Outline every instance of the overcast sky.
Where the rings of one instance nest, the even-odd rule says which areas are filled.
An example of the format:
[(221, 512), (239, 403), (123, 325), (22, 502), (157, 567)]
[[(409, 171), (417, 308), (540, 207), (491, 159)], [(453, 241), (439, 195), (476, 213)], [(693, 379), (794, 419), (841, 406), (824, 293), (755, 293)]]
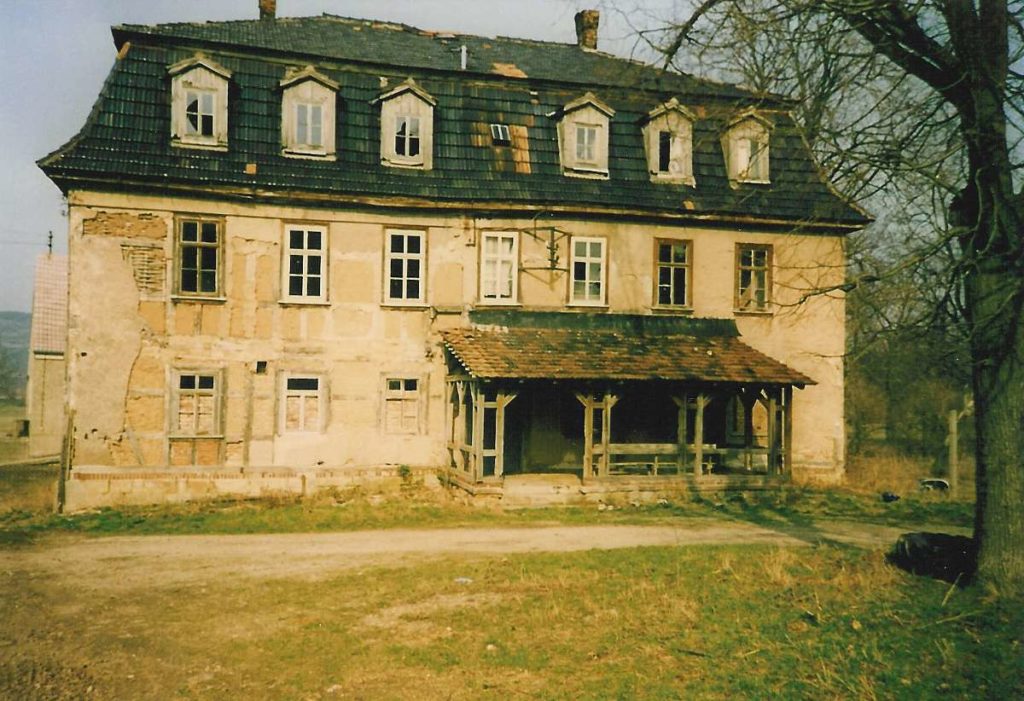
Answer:
[[(4, 99), (0, 107), (0, 144), (3, 158), (0, 174), (0, 243), (0, 310), (30, 311), (33, 262), (46, 248), (47, 231), (54, 231), (55, 252), (66, 251), (67, 221), (63, 215), (60, 193), (34, 163), (66, 142), (82, 125), (116, 56), (109, 29), (114, 24), (243, 19), (257, 18), (257, 0), (2, 0), (5, 20), (0, 25), (0, 57), (5, 68), (0, 78)], [(322, 13), (396, 21), (423, 28), (489, 36), (503, 35), (564, 42), (575, 42), (574, 13), (583, 8), (601, 8), (600, 49), (630, 56), (636, 43), (628, 24), (644, 24), (649, 16), (622, 13), (623, 1), (607, 0), (278, 0), (278, 16), (308, 16)], [(652, 14), (667, 12), (681, 0), (646, 0)]]

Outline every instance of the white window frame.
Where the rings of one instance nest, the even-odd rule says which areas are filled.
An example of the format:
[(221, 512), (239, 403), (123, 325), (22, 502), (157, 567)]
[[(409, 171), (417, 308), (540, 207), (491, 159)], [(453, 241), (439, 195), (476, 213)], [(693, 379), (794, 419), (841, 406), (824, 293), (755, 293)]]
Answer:
[[(570, 245), (569, 303), (573, 305), (586, 306), (605, 306), (607, 298), (607, 239), (600, 237), (571, 237)], [(596, 281), (599, 285), (599, 294), (596, 299), (586, 290)], [(594, 257), (591, 252), (592, 244), (600, 244), (600, 256)], [(595, 263), (599, 265), (599, 272), (597, 281), (592, 278), (593, 267)], [(577, 277), (577, 264), (584, 265), (582, 280)], [(577, 283), (582, 283), (584, 287), (583, 294), (578, 294), (576, 290)], [(586, 248), (582, 256), (577, 251), (578, 244), (584, 244)]]
[[(480, 245), (480, 262), (479, 295), (480, 302), (486, 304), (516, 304), (518, 299), (519, 255), (519, 234), (515, 231), (486, 231), (481, 234)], [(511, 241), (511, 248), (506, 250), (502, 244)], [(493, 250), (488, 249), (494, 244)]]
[[(298, 433), (309, 433), (322, 432), (325, 424), (325, 408), (327, 394), (325, 390), (325, 378), (315, 373), (287, 372), (283, 373), (280, 386), (280, 394), (279, 433), (283, 434)], [(299, 399), (299, 418), (298, 425), (293, 427), (288, 425), (289, 414), (288, 405), (290, 399)], [(293, 388), (289, 386), (293, 381), (307, 381), (315, 380), (317, 384), (316, 389), (300, 388)], [(316, 417), (312, 420), (307, 420), (308, 398), (314, 399), (316, 407)]]
[[(282, 90), (282, 113), (281, 133), (283, 154), (288, 157), (333, 160), (336, 154), (336, 122), (335, 115), (336, 93), (340, 88), (339, 84), (317, 71), (311, 65), (301, 69), (289, 69), (280, 84)], [(313, 138), (313, 115), (319, 113), (319, 140)], [(306, 134), (302, 133), (304, 123)]]
[(499, 146), (507, 146), (511, 145), (511, 138), (510, 129), (507, 124), (499, 123), (492, 123), (490, 126), (492, 141), (492, 145)]
[[(433, 162), (433, 111), (437, 101), (410, 79), (372, 101), (380, 104), (380, 153), (381, 163), (386, 166), (431, 170)], [(413, 135), (410, 128), (414, 124), (419, 151), (413, 156), (409, 153)], [(399, 136), (404, 124), (406, 132)]]
[[(772, 286), (773, 247), (769, 244), (736, 243), (735, 311), (743, 313), (770, 313), (773, 299)], [(752, 254), (764, 253), (764, 265), (756, 265), (756, 258), (752, 256), (750, 263), (745, 262), (743, 255), (748, 252)], [(757, 296), (759, 290), (763, 292), (763, 299), (759, 300)], [(745, 274), (749, 274), (748, 281), (744, 284)]]
[(770, 184), (770, 130), (768, 124), (759, 118), (752, 115), (741, 118), (733, 123), (727, 132), (725, 141), (728, 173), (730, 180), (735, 183)]
[[(423, 306), (426, 301), (427, 247), (427, 231), (422, 229), (407, 229), (389, 228), (385, 230), (384, 245), (384, 267), (383, 274), (384, 282), (383, 297), (385, 304), (396, 305)], [(418, 296), (408, 296), (409, 282), (414, 279), (418, 281)], [(392, 244), (395, 236), (403, 237), (402, 251), (394, 251)], [(398, 296), (392, 296), (392, 281), (399, 281), (403, 292)], [(419, 251), (409, 252), (409, 240), (414, 237), (419, 239)], [(418, 262), (419, 274), (414, 277), (409, 275), (410, 262)], [(392, 274), (393, 266), (397, 263), (401, 268), (397, 277)]]
[[(207, 58), (196, 56), (168, 67), (171, 78), (171, 142), (174, 146), (220, 150), (228, 150), (228, 81), (232, 73)], [(198, 124), (194, 129), (189, 119), (190, 96), (198, 98)], [(211, 133), (203, 134), (203, 116), (210, 117)], [(203, 96), (209, 96), (211, 105), (204, 105)]]
[(559, 120), (557, 125), (560, 161), (564, 176), (603, 179), (609, 178), (610, 122), (615, 112), (589, 92), (548, 115)]
[[(693, 273), (693, 241), (681, 239), (655, 239), (654, 262), (654, 306), (662, 309), (685, 310), (692, 309)], [(667, 287), (671, 298), (677, 289), (674, 271), (678, 269), (684, 270), (683, 293), (684, 299), (683, 303), (661, 302), (661, 290)], [(662, 261), (660, 255), (662, 246), (682, 246), (685, 251), (685, 261), (679, 262), (674, 260)], [(669, 281), (666, 286), (662, 281), (661, 275), (663, 267), (669, 271)]]
[[(383, 383), (381, 424), (383, 433), (390, 435), (413, 435), (421, 433), (423, 414), (423, 378), (399, 374), (385, 376)], [(397, 426), (392, 423), (392, 406), (397, 406), (399, 415)]]
[[(643, 127), (649, 172), (653, 182), (696, 185), (693, 170), (693, 125), (695, 118), (691, 112), (682, 106), (674, 98), (649, 113), (649, 120)], [(667, 169), (662, 162), (662, 150), (663, 134), (668, 136), (668, 160)]]
[[(223, 281), (225, 225), (222, 219), (210, 217), (185, 215), (175, 218), (174, 296), (204, 299), (224, 299)], [(185, 289), (184, 281), (186, 249), (196, 249), (196, 275), (195, 290)], [(203, 289), (203, 272), (210, 268), (203, 268), (203, 253), (207, 250), (214, 250), (214, 260), (213, 277), (215, 285), (214, 290)], [(215, 227), (216, 241), (203, 240), (206, 228), (211, 225)], [(195, 225), (195, 240), (186, 240), (186, 225)]]
[[(283, 237), (282, 286), (282, 301), (293, 303), (326, 303), (328, 299), (329, 275), (329, 245), (328, 230), (327, 226), (299, 223), (285, 224)], [(309, 294), (309, 282), (319, 278), (319, 294)], [(309, 248), (310, 234), (319, 234), (319, 248)], [(310, 271), (311, 263), (314, 259), (319, 261), (319, 273)], [(294, 246), (294, 234), (300, 234), (302, 247), (298, 248)], [(292, 289), (292, 282), (299, 282), (302, 291), (296, 294)]]
[[(171, 406), (170, 419), (171, 425), (167, 435), (171, 438), (222, 438), (221, 418), (222, 374), (219, 370), (188, 370), (182, 369), (171, 372)], [(212, 398), (212, 417), (209, 430), (204, 432), (200, 425), (200, 400), (205, 397)], [(181, 422), (182, 412), (182, 400), (185, 396), (194, 399), (194, 408), (191, 414), (193, 426), (183, 427)], [(186, 378), (192, 378), (192, 387), (182, 387), (186, 382)]]

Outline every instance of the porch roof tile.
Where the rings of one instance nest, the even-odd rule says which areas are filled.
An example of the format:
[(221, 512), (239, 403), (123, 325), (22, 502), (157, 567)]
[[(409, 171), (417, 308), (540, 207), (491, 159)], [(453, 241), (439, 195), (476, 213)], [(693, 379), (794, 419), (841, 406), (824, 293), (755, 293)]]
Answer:
[(471, 376), (481, 379), (661, 380), (702, 382), (753, 383), (802, 386), (816, 384), (812, 379), (751, 347), (733, 335), (702, 335), (645, 332), (637, 333), (613, 329), (572, 329), (491, 327), (450, 329), (441, 332), (445, 347)]

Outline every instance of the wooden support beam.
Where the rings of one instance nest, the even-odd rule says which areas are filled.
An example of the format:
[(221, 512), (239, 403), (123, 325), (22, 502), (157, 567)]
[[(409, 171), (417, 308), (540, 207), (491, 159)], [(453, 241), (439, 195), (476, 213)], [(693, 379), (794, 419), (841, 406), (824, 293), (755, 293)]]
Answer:
[(584, 395), (576, 393), (576, 397), (584, 407), (584, 451), (582, 471), (582, 480), (585, 481), (592, 476), (593, 456), (594, 400), (592, 395)]
[(608, 446), (610, 445), (611, 431), (611, 410), (620, 398), (618, 396), (606, 393), (602, 401), (603, 406), (602, 417), (601, 447), (603, 451), (600, 460), (599, 468), (601, 477), (607, 477), (609, 473), (609, 464), (610, 458)]
[(787, 386), (783, 388), (783, 434), (782, 438), (783, 442), (782, 450), (783, 456), (783, 460), (782, 471), (791, 475), (793, 464), (793, 441), (792, 436), (793, 432), (792, 428), (793, 414), (793, 390), (792, 386)]
[(672, 397), (673, 402), (677, 405), (677, 441), (678, 451), (676, 465), (677, 463), (677, 474), (681, 476), (684, 472), (687, 461), (687, 414), (689, 402), (689, 393), (683, 393), (681, 397)]
[(473, 458), (472, 472), (474, 481), (481, 481), (483, 477), (483, 452), (484, 430), (484, 417), (485, 413), (483, 392), (478, 383), (471, 383), (470, 391), (473, 404), (473, 434), (472, 438)]
[(695, 402), (696, 409), (694, 437), (694, 473), (696, 477), (701, 477), (703, 473), (704, 423), (704, 411), (710, 400), (705, 393), (701, 392), (697, 396)]
[(779, 473), (778, 411), (779, 406), (777, 389), (769, 389), (768, 393), (767, 408), (768, 412), (767, 423), (767, 447), (768, 451), (767, 458), (767, 471), (769, 475), (775, 475)]
[(495, 430), (495, 468), (494, 473), (496, 477), (502, 477), (504, 473), (504, 451), (505, 429), (505, 409), (516, 397), (518, 393), (499, 392), (496, 397)]

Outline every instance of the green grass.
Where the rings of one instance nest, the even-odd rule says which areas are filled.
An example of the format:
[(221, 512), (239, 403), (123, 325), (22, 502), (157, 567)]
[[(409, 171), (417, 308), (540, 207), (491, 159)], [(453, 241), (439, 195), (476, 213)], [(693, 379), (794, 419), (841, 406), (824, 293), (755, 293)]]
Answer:
[(884, 504), (876, 498), (847, 492), (798, 489), (680, 499), (658, 505), (632, 506), (626, 503), (613, 510), (598, 511), (596, 506), (566, 507), (504, 511), (497, 508), (468, 506), (446, 498), (444, 492), (417, 490), (379, 497), (358, 489), (325, 493), (309, 499), (282, 498), (259, 501), (219, 501), (145, 507), (106, 508), (80, 514), (56, 515), (41, 506), (52, 497), (52, 486), (44, 489), (38, 475), (48, 473), (36, 468), (35, 487), (19, 476), (20, 484), (35, 491), (37, 508), (32, 508), (30, 499), (3, 501), (3, 490), (18, 480), (0, 481), (0, 504), (8, 505), (0, 513), (0, 543), (23, 543), (40, 534), (51, 532), (72, 532), (90, 535), (207, 533), (211, 534), (321, 532), (384, 528), (455, 527), (609, 523), (652, 524), (696, 517), (724, 517), (766, 526), (810, 526), (815, 518), (838, 518), (896, 525), (931, 524), (970, 526), (972, 517), (972, 505), (948, 500), (941, 495), (912, 495), (894, 504)]
[(233, 578), (105, 593), (78, 586), (71, 575), (65, 585), (28, 576), (0, 578), (0, 597), (13, 603), (12, 615), (0, 623), (0, 638), (18, 640), (0, 680), (14, 699), (40, 681), (93, 698), (272, 699), (790, 699), (1008, 699), (1024, 697), (1024, 607), (897, 571), (885, 564), (880, 554), (830, 547), (783, 550), (761, 546), (658, 548), (496, 557), (450, 557), (415, 566), (355, 570), (323, 580)]

